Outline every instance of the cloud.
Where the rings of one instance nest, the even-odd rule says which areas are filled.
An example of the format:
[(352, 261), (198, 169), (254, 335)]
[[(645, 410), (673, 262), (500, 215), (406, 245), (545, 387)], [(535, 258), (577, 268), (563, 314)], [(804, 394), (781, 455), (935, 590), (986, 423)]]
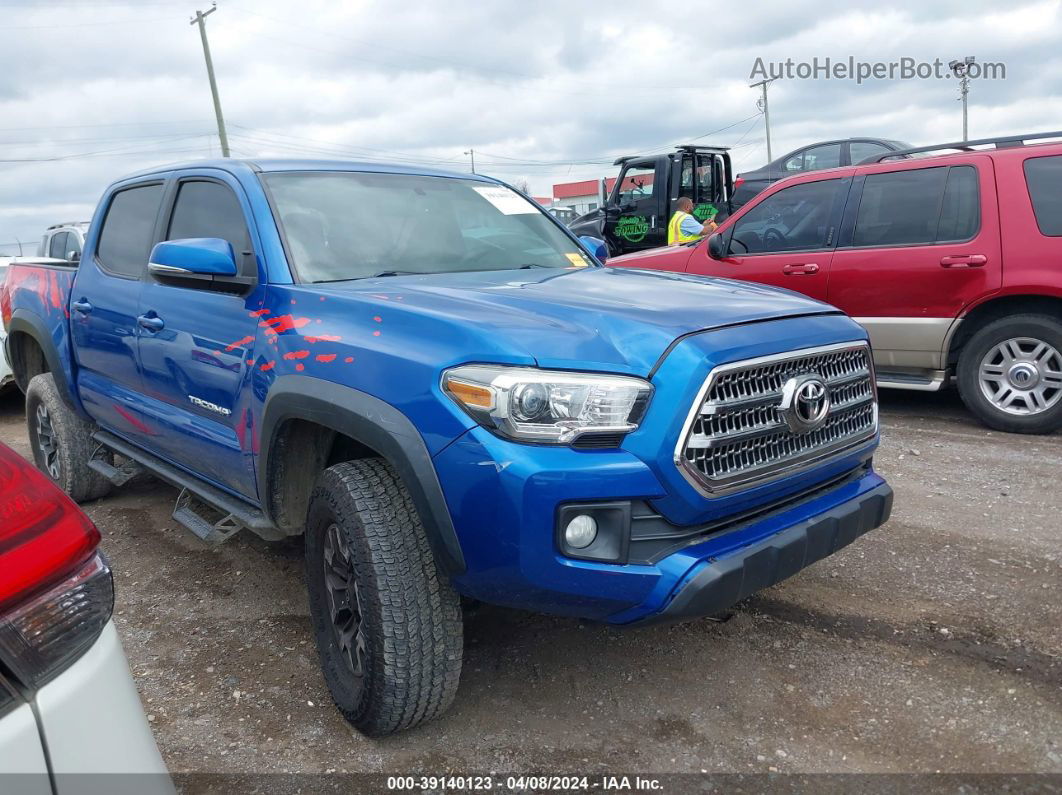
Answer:
[[(1062, 30), (1058, 0), (1002, 6), (994, 2), (948, 0), (932, 3), (899, 0), (891, 4), (756, 2), (681, 6), (661, 2), (565, 3), (548, 0), (532, 5), (451, 0), (446, 3), (333, 2), (305, 0), (295, 8), (278, 0), (222, 0), (207, 22), (233, 153), (244, 156), (393, 159), (459, 170), (469, 167), (464, 151), (476, 149), (478, 170), (515, 182), (527, 178), (535, 194), (548, 195), (554, 182), (610, 175), (614, 156), (674, 145), (725, 127), (700, 141), (733, 145), (738, 170), (759, 167), (766, 157), (763, 127), (747, 77), (757, 57), (765, 59), (951, 60), (969, 54), (1006, 64), (1007, 80), (974, 82), (969, 98), (972, 136), (1050, 129), (1062, 115)], [(199, 39), (184, 0), (15, 2), (3, 6), (4, 64), (0, 80), (0, 243), (36, 237), (52, 222), (88, 218), (99, 195), (113, 178), (159, 163), (217, 155), (218, 145)], [(958, 139), (962, 127), (955, 80), (876, 81), (779, 80), (769, 88), (774, 155), (818, 139), (874, 134), (919, 143)]]

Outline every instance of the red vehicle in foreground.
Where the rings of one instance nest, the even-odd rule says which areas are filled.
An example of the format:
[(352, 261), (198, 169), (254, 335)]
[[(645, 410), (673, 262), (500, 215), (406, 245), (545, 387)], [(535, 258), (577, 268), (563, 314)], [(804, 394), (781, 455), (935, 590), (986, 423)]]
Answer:
[(893, 151), (853, 166), (794, 176), (774, 184), (735, 213), (707, 240), (610, 259), (609, 265), (674, 271), (747, 280), (788, 288), (836, 305), (868, 329), (880, 386), (935, 391), (956, 382), (964, 402), (987, 426), (1010, 432), (1049, 433), (1062, 427), (1062, 142), (1025, 144), (1045, 138), (1062, 138), (1062, 131)]

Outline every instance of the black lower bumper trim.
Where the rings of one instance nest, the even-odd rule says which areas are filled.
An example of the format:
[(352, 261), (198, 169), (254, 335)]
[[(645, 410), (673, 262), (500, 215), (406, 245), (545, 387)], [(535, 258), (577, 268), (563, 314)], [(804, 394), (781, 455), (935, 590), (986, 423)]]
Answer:
[(777, 583), (846, 546), (865, 533), (884, 524), (891, 513), (893, 494), (891, 487), (884, 483), (860, 497), (743, 549), (728, 557), (710, 562), (682, 587), (663, 611), (632, 623), (638, 625), (673, 622), (719, 613), (756, 592)]

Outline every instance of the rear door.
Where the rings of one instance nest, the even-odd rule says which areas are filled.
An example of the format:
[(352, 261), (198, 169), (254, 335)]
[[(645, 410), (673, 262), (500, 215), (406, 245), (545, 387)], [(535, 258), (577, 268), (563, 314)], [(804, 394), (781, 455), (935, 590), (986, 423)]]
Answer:
[(941, 369), (942, 348), (950, 326), (966, 304), (1001, 285), (1000, 243), (992, 161), (986, 157), (973, 157), (949, 160), (947, 165), (911, 168), (913, 161), (867, 167), (854, 181), (830, 275), (828, 299), (869, 330), (879, 368)]
[[(154, 452), (236, 493), (256, 500), (251, 427), (249, 375), (253, 371), (259, 319), (253, 312), (258, 309), (264, 288), (261, 284), (249, 293), (232, 292), (230, 287), (157, 276), (148, 273), (140, 301), (140, 315), (151, 322), (140, 331), (139, 352), (144, 384), (144, 410), (152, 424), (164, 430), (149, 445)], [(228, 174), (206, 170), (182, 175), (170, 183), (164, 205), (161, 239), (220, 238), (231, 243), (241, 275), (258, 277), (249, 206), (241, 186)]]
[(709, 258), (707, 244), (699, 244), (690, 259), (687, 269), (692, 273), (745, 280), (787, 288), (820, 300), (825, 300), (833, 248), (850, 181), (845, 175), (804, 182), (785, 187), (757, 199), (740, 213), (723, 231), (728, 256), (721, 261)]
[(605, 235), (618, 254), (666, 245), (668, 219), (664, 217), (668, 205), (666, 169), (658, 166), (662, 158), (645, 158), (625, 163), (606, 210)]
[(163, 193), (163, 181), (157, 180), (124, 186), (112, 193), (101, 213), (102, 221), (94, 246), (90, 235), (89, 244), (95, 255), (80, 264), (71, 291), (70, 323), (78, 369), (77, 378), (79, 393), (86, 409), (100, 425), (138, 444), (144, 445), (158, 430), (145, 423), (141, 407), (142, 384), (137, 360), (138, 319), (141, 282), (155, 234)]

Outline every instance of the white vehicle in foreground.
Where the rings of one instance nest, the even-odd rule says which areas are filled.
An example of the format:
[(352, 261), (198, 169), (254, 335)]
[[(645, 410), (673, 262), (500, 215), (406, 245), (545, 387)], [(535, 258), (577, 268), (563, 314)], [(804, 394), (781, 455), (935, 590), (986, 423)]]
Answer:
[[(97, 548), (101, 535), (86, 515), (33, 466), (8, 447), (0, 444), (0, 791), (57, 795), (89, 791), (173, 793), (173, 787), (152, 735), (111, 618), (114, 594), (111, 570)], [(69, 454), (45, 444), (44, 460), (36, 463), (47, 468), (67, 465)], [(37, 435), (43, 439), (51, 430), (52, 417), (37, 417)]]

